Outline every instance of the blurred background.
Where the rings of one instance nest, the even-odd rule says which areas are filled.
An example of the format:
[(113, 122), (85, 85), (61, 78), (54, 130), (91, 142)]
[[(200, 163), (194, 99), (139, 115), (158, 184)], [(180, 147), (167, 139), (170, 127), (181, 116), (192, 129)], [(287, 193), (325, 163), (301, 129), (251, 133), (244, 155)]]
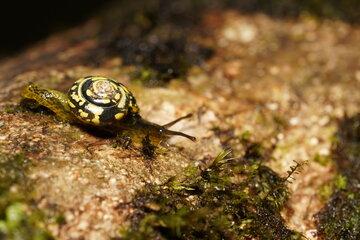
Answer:
[(8, 54), (14, 53), (31, 44), (44, 38), (52, 33), (63, 30), (67, 28), (75, 25), (89, 18), (95, 14), (105, 5), (111, 1), (95, 0), (80, 0), (76, 1), (64, 0), (60, 1), (10, 1), (5, 4), (2, 2), (0, 18), (0, 26), (2, 30), (2, 36), (0, 40), (0, 56)]
[[(125, 1), (119, 0), (79, 0), (75, 1), (65, 0), (59, 1), (11, 1), (1, 5), (0, 25), (2, 32), (0, 40), (0, 57), (6, 55), (18, 52), (25, 47), (50, 35), (55, 32), (63, 30), (82, 22), (91, 17), (100, 13), (104, 9), (111, 4), (113, 7), (117, 2), (120, 8)], [(216, 1), (212, 0), (184, 1), (167, 1), (159, 0), (154, 2), (158, 2), (158, 5), (162, 10), (171, 9), (170, 5), (177, 5), (180, 12), (182, 8), (181, 5), (192, 4), (208, 8), (229, 8), (236, 9), (243, 12), (262, 12), (274, 17), (285, 18), (297, 17), (302, 14), (309, 14), (321, 18), (339, 19), (357, 25), (360, 21), (360, 3), (356, 0), (232, 0)], [(139, 1), (139, 10), (142, 10), (142, 1)]]

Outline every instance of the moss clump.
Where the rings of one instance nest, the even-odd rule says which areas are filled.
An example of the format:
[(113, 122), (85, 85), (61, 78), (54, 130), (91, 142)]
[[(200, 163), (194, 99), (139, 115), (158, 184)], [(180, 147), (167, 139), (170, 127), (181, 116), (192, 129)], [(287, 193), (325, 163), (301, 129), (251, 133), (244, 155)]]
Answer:
[(39, 240), (48, 239), (52, 239), (45, 229), (44, 224), (44, 218), (42, 213), (35, 207), (31, 203), (31, 191), (29, 187), (31, 184), (29, 180), (26, 176), (26, 172), (30, 166), (30, 164), (23, 154), (17, 154), (13, 155), (0, 155), (0, 239), (7, 239), (11, 240), (24, 239), (24, 240), (31, 239)]
[(360, 195), (358, 189), (348, 189), (339, 191), (332, 195), (331, 199), (324, 209), (321, 210), (319, 214), (317, 214), (318, 228), (320, 234), (323, 239), (346, 240), (355, 240), (360, 238)]
[(314, 161), (318, 163), (323, 166), (326, 166), (331, 163), (331, 157), (327, 155), (316, 154), (314, 158)]
[(46, 231), (43, 225), (41, 213), (38, 211), (30, 210), (28, 206), (24, 203), (14, 202), (5, 209), (5, 214), (4, 218), (0, 222), (0, 239), (2, 235), (3, 237), (10, 240), (14, 239), (29, 240), (39, 240), (54, 239)]
[(344, 190), (346, 189), (347, 185), (347, 179), (346, 177), (342, 175), (337, 175), (339, 176), (334, 177), (334, 179), (328, 183), (321, 187), (319, 193), (324, 202), (328, 200), (335, 191)]
[[(256, 154), (247, 154), (243, 157), (237, 158), (227, 158), (229, 151), (223, 151), (206, 169), (190, 168), (181, 179), (177, 178), (170, 179), (165, 185), (149, 185), (144, 189), (138, 192), (131, 204), (136, 210), (130, 219), (131, 223), (130, 228), (122, 232), (121, 239), (253, 239), (302, 239), (300, 234), (287, 228), (281, 216), (280, 211), (288, 198), (288, 190), (286, 184), (301, 165), (297, 165), (293, 167), (286, 178), (282, 178), (269, 168), (262, 165)], [(260, 148), (248, 145), (250, 153)]]
[(316, 215), (317, 221), (317, 227), (320, 234), (323, 239), (330, 239), (334, 240), (341, 239), (360, 239), (360, 189), (359, 191), (360, 182), (360, 114), (351, 118), (346, 118), (339, 124), (338, 139), (333, 148), (333, 158), (341, 175), (339, 175), (334, 182), (335, 190), (326, 206)]

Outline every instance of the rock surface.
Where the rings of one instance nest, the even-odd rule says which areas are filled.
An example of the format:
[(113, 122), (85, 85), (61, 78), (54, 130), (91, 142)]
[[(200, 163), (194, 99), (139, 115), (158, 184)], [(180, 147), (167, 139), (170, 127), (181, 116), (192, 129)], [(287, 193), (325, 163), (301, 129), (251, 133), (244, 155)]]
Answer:
[[(244, 153), (237, 140), (245, 132), (250, 132), (253, 140), (269, 145), (276, 144), (270, 160), (265, 163), (281, 176), (285, 174), (294, 161), (309, 161), (290, 186), (291, 194), (288, 203), (282, 214), (288, 226), (311, 239), (316, 239), (316, 228), (313, 216), (323, 207), (326, 201), (319, 191), (336, 176), (336, 168), (330, 159), (332, 141), (339, 119), (356, 114), (360, 109), (360, 30), (358, 26), (335, 20), (319, 20), (307, 15), (292, 19), (277, 19), (261, 13), (247, 14), (230, 8), (201, 10), (195, 19), (183, 19), (184, 27), (172, 28), (175, 20), (164, 14), (154, 20), (145, 12), (137, 12), (135, 4), (129, 4), (128, 9), (117, 12), (108, 12), (68, 31), (53, 36), (17, 56), (2, 60), (0, 67), (0, 156), (23, 155), (31, 165), (24, 170), (24, 180), (30, 182), (31, 197), (38, 208), (47, 212), (63, 213), (64, 222), (48, 222), (47, 228), (57, 239), (108, 239), (117, 235), (120, 226), (126, 226), (128, 217), (134, 210), (122, 204), (129, 202), (137, 191), (149, 183), (163, 184), (172, 176), (181, 175), (186, 167), (200, 165), (204, 159), (214, 158), (223, 148), (231, 147), (235, 156)], [(127, 85), (134, 93), (144, 117), (158, 123), (165, 123), (190, 112), (196, 116), (173, 127), (197, 137), (196, 143), (176, 137), (170, 139), (169, 146), (157, 152), (155, 160), (146, 160), (138, 149), (125, 149), (113, 146), (113, 139), (105, 138), (66, 123), (58, 122), (52, 115), (19, 110), (20, 92), (27, 83), (35, 82), (46, 87), (66, 91), (76, 79), (89, 75), (100, 75), (112, 77)], [(152, 58), (149, 62), (130, 60), (140, 55)], [(166, 50), (159, 57), (153, 46), (163, 46)], [(175, 66), (165, 62), (178, 53), (183, 59), (168, 60)], [(162, 68), (154, 68), (151, 64), (155, 61), (155, 66), (165, 66), (165, 76)], [(128, 39), (132, 44), (124, 48), (124, 39)], [(151, 21), (156, 21), (158, 25), (149, 27)], [(138, 45), (144, 46), (147, 50), (142, 51)], [(12, 191), (18, 191), (15, 183)]]

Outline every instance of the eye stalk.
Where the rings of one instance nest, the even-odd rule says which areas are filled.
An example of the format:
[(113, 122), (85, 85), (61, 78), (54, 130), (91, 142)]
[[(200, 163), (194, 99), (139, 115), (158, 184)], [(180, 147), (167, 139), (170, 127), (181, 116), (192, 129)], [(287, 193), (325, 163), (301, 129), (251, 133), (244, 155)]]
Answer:
[(181, 132), (169, 130), (164, 128), (159, 131), (163, 132), (163, 134), (171, 136), (171, 135), (175, 135), (184, 137), (194, 142), (196, 141), (196, 138), (193, 136), (191, 136)]
[(169, 130), (168, 128), (174, 125), (180, 121), (184, 119), (190, 118), (194, 115), (192, 114), (186, 114), (188, 115), (179, 118), (164, 125), (160, 126), (159, 131), (160, 135), (164, 134), (169, 136), (174, 135), (181, 136), (187, 138), (192, 141), (195, 142), (196, 140), (196, 138), (194, 137), (181, 132)]
[(196, 141), (196, 138), (187, 134), (177, 131), (167, 129), (180, 121), (184, 119), (188, 119), (194, 115), (190, 114), (179, 118), (175, 120), (163, 125), (159, 125), (155, 123), (148, 121), (144, 119), (139, 115), (137, 114), (133, 114), (135, 115), (131, 115), (129, 119), (127, 119), (129, 124), (123, 124), (122, 127), (131, 126), (130, 128), (135, 129), (133, 128), (140, 129), (145, 133), (149, 134), (152, 136), (156, 137), (157, 139), (161, 139), (166, 138), (170, 136), (179, 136), (184, 137), (194, 142)]

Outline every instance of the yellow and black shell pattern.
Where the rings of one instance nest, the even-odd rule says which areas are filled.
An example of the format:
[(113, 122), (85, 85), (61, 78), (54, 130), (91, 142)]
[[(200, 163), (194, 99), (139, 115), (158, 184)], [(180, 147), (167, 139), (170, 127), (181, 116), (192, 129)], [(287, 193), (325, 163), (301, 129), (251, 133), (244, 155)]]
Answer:
[(92, 76), (82, 78), (76, 81), (70, 89), (68, 93), (69, 103), (70, 109), (75, 116), (81, 121), (93, 125), (109, 125), (116, 121), (120, 121), (130, 113), (138, 113), (139, 109), (135, 99), (131, 92), (123, 85), (115, 80), (104, 77)]

